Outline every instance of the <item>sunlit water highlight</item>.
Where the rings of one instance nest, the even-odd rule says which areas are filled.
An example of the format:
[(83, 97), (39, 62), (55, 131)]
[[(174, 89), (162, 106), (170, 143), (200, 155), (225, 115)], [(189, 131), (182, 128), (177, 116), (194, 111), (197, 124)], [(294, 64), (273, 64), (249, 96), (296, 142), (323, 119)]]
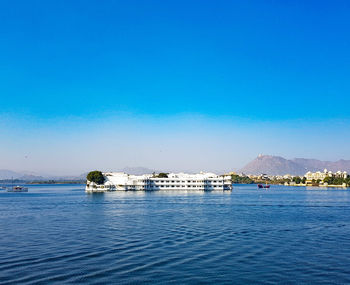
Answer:
[(260, 283), (350, 283), (350, 190), (323, 190), (274, 186), (269, 190), (257, 190), (255, 186), (235, 186), (233, 192), (128, 192), (97, 194), (86, 194), (82, 185), (44, 186), (29, 186), (29, 193), (10, 193), (0, 190), (0, 284), (87, 283), (91, 284), (112, 283), (124, 284), (135, 283)]

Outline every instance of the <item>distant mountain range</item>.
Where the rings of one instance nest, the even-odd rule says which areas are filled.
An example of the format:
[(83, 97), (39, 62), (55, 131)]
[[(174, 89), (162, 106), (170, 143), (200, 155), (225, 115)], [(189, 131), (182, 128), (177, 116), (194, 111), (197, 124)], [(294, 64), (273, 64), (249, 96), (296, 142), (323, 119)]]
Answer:
[(296, 158), (291, 160), (282, 157), (269, 155), (259, 155), (259, 156), (242, 168), (240, 172), (247, 174), (261, 174), (263, 173), (269, 175), (282, 175), (286, 174), (297, 175), (304, 175), (308, 171), (323, 171), (325, 168), (329, 170), (334, 172), (339, 170), (344, 171), (350, 172), (350, 160), (341, 160), (333, 162), (329, 161), (322, 161), (315, 159)]
[[(64, 180), (68, 181), (83, 180), (87, 177), (88, 172), (82, 174), (77, 176), (64, 176), (44, 175), (38, 174), (31, 172), (25, 172), (15, 171), (4, 169), (0, 171), (0, 180), (4, 180), (15, 179), (26, 181), (34, 181), (55, 180), (59, 180), (63, 181)], [(118, 171), (136, 175), (147, 174), (151, 174), (154, 172), (158, 173), (162, 171), (159, 171), (143, 167), (126, 167)]]
[(119, 171), (134, 175), (151, 174), (155, 172), (156, 173), (163, 172), (161, 171), (155, 170), (143, 167), (126, 167), (122, 169)]
[[(341, 160), (334, 162), (326, 161), (322, 161), (315, 159), (296, 158), (291, 160), (282, 157), (269, 155), (260, 155), (238, 171), (247, 174), (255, 174), (282, 175), (286, 174), (297, 175), (303, 175), (308, 171), (322, 171), (326, 168), (334, 172), (340, 170), (350, 172), (350, 160)], [(86, 178), (87, 172), (77, 176), (62, 176), (44, 175), (31, 172), (22, 172), (3, 169), (4, 170), (0, 170), (0, 180), (11, 179), (17, 179), (27, 181), (61, 180), (70, 181), (79, 180), (83, 180)], [(167, 171), (161, 171), (143, 167), (126, 167), (117, 171), (135, 175), (148, 174), (163, 172), (169, 172)]]
[(38, 174), (29, 172), (25, 172), (15, 171), (3, 169), (4, 170), (0, 170), (0, 180), (5, 180), (16, 179), (26, 181), (33, 181), (54, 180), (80, 180), (85, 179), (86, 175), (86, 173), (82, 174), (78, 176), (62, 176), (42, 175)]

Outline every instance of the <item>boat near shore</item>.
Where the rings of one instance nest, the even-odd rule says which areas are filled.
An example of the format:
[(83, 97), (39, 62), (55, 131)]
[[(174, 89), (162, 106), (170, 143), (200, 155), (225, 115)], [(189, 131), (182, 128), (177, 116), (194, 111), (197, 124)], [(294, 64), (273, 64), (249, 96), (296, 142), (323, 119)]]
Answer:
[(15, 186), (13, 187), (9, 188), (8, 187), (7, 192), (28, 192), (28, 188), (27, 187), (19, 186)]

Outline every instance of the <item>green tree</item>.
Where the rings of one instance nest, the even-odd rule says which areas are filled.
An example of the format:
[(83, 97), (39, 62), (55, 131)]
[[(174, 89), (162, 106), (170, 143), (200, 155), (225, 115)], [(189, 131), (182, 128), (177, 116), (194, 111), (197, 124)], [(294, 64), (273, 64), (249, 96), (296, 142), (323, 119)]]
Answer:
[(293, 176), (293, 180), (296, 184), (300, 184), (301, 182), (301, 178), (298, 176), (294, 177)]
[(331, 185), (333, 181), (333, 178), (331, 177), (325, 177), (323, 181), (325, 183), (329, 183), (327, 184)]
[(168, 178), (168, 173), (159, 173), (157, 177), (160, 178)]
[(88, 173), (87, 178), (88, 181), (93, 182), (99, 185), (103, 184), (105, 180), (105, 178), (102, 173), (101, 171), (90, 171), (92, 172)]
[(342, 185), (345, 181), (345, 179), (341, 177), (336, 177), (335, 180), (335, 185)]
[(247, 176), (231, 175), (232, 179), (232, 183), (237, 184), (251, 184), (255, 182)]
[(348, 183), (346, 182), (348, 178), (345, 179), (341, 177), (326, 177), (324, 180), (324, 182), (326, 182), (330, 185), (342, 185), (344, 183)]

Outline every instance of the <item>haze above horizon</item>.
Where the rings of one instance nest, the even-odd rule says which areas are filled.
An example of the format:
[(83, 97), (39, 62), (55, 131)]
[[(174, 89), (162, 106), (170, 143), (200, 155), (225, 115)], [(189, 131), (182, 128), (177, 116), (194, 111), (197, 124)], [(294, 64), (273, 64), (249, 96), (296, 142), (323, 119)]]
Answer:
[(301, 157), (328, 160), (349, 159), (350, 121), (350, 33), (350, 1), (209, 1), (1, 1), (0, 6), (0, 97), (0, 169), (22, 170), (62, 174), (77, 174), (93, 169), (119, 169), (128, 166), (143, 166), (154, 169), (221, 171), (240, 168), (260, 153), (277, 155), (288, 158)]

